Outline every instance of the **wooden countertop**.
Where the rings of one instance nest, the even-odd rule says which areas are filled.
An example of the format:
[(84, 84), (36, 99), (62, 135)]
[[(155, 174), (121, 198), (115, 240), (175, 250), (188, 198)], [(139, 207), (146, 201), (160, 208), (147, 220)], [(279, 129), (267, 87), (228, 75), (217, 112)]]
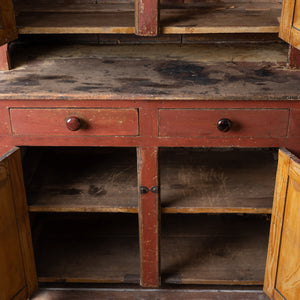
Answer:
[(286, 69), (287, 45), (277, 43), (264, 45), (251, 44), (241, 45), (119, 45), (112, 46), (72, 45), (31, 45), (15, 44), (12, 48), (12, 61), (14, 69), (7, 72), (0, 72), (0, 99), (28, 99), (103, 100), (107, 99), (112, 100), (300, 100), (300, 71)]

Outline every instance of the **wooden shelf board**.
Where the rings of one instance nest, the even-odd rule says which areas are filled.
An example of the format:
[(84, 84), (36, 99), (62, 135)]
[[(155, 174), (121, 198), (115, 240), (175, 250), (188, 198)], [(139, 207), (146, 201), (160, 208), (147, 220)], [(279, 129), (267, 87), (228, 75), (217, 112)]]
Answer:
[[(257, 3), (249, 2), (222, 2), (214, 3), (205, 2), (201, 3), (167, 6), (161, 4), (160, 17), (160, 33), (165, 34), (222, 33), (277, 33), (279, 30), (279, 20), (281, 12), (281, 8), (280, 3), (268, 2), (261, 2)], [(134, 8), (132, 4), (127, 4), (122, 3), (116, 4), (67, 5), (47, 4), (41, 5), (31, 8), (26, 5), (19, 4), (17, 8), (17, 15), (16, 19), (20, 34), (64, 34), (71, 33), (75, 34), (84, 33), (92, 33), (96, 34), (105, 33), (131, 34), (135, 33), (134, 14)]]
[(228, 290), (223, 287), (216, 289), (210, 288), (203, 289), (199, 288), (187, 289), (182, 290), (178, 289), (151, 289), (131, 288), (130, 289), (115, 287), (117, 288), (87, 289), (83, 290), (79, 289), (55, 289), (39, 288), (36, 293), (32, 296), (31, 300), (62, 300), (62, 299), (66, 300), (83, 299), (87, 300), (104, 299), (116, 299), (129, 300), (136, 299), (151, 300), (155, 299), (172, 300), (193, 300), (197, 299), (214, 300), (218, 299), (227, 300), (239, 300), (243, 299), (252, 300), (269, 300), (262, 290), (262, 288), (258, 288), (254, 290), (246, 290), (236, 289)]
[[(71, 149), (62, 149), (55, 151), (51, 148), (50, 152), (45, 151), (41, 159), (40, 163), (29, 187), (28, 197), (29, 211), (34, 212), (117, 212), (138, 213), (136, 160), (135, 149), (120, 149), (102, 148), (85, 150)], [(39, 147), (36, 151), (42, 151)]]
[(279, 20), (281, 12), (281, 7), (279, 3), (265, 2), (256, 3), (246, 2), (226, 2), (208, 3), (204, 2), (203, 4), (193, 5), (186, 5), (181, 8), (172, 8), (161, 9), (160, 18), (161, 33), (166, 34), (181, 34), (204, 33), (277, 33), (279, 30)]
[(55, 214), (49, 217), (41, 216), (42, 223), (34, 236), (34, 240), (38, 279), (41, 282), (71, 282), (84, 283), (88, 282), (93, 283), (139, 283), (139, 252), (138, 221), (136, 215), (128, 215), (94, 214), (70, 216), (65, 215), (63, 216)]
[(47, 99), (82, 100), (86, 101), (95, 100), (120, 100), (124, 101), (145, 100), (178, 100), (182, 101), (189, 100), (219, 101), (228, 100), (241, 103), (245, 100), (266, 101), (270, 100), (283, 101), (300, 100), (299, 85), (299, 72), (286, 69), (286, 61), (287, 45), (278, 43), (264, 45), (250, 44), (211, 45), (207, 44), (199, 45), (136, 45), (105, 46), (61, 45), (32, 45), (16, 44), (14, 48), (15, 53), (12, 57), (13, 71), (2, 72), (0, 86), (1, 93), (0, 98), (5, 100), (12, 99), (30, 99), (43, 100)]
[(277, 162), (274, 158), (277, 152), (271, 151), (243, 150), (225, 151), (213, 151), (189, 149), (177, 149), (175, 148), (171, 150), (162, 149), (160, 156), (160, 170), (162, 213), (240, 213), (263, 214), (271, 214)]
[(108, 33), (112, 34), (117, 33), (132, 34), (135, 32), (134, 21), (134, 11), (117, 11), (115, 12), (102, 11), (98, 12), (25, 12), (21, 12), (16, 18), (19, 34), (65, 34), (70, 33), (74, 34), (85, 33)]
[(210, 215), (166, 215), (162, 220), (162, 274), (164, 283), (177, 284), (204, 284), (259, 285), (263, 284), (265, 264), (268, 244), (269, 221), (262, 216)]

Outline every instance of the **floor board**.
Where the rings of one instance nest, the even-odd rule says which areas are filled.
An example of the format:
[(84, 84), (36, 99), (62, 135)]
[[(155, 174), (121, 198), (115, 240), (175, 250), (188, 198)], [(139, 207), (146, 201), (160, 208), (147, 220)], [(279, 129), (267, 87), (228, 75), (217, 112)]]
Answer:
[(116, 290), (118, 289), (86, 290), (61, 290), (39, 289), (32, 298), (32, 300), (79, 300), (83, 299), (88, 300), (102, 299), (117, 300), (171, 300), (183, 300), (181, 299), (191, 300), (266, 300), (270, 299), (260, 290), (217, 290), (176, 290), (172, 289), (168, 290), (153, 290), (131, 289), (124, 289)]

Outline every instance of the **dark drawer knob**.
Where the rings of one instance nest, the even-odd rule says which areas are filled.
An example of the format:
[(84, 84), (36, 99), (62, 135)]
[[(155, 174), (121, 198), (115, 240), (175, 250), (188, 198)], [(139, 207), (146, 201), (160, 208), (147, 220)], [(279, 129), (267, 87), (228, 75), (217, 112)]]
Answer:
[(79, 118), (74, 116), (70, 116), (72, 117), (68, 117), (66, 121), (66, 127), (71, 131), (75, 131), (79, 130), (81, 126), (81, 122)]
[(222, 131), (223, 132), (228, 132), (232, 126), (232, 121), (228, 119), (224, 118), (218, 121), (217, 126), (218, 130)]

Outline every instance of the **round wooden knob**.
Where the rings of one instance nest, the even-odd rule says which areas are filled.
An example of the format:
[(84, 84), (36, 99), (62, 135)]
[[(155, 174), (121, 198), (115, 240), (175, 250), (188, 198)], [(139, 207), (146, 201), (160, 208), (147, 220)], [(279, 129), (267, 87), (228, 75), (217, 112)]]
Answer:
[(71, 131), (75, 131), (79, 130), (81, 126), (81, 122), (79, 118), (75, 116), (71, 116), (67, 118), (66, 123), (66, 127)]
[(217, 126), (218, 130), (222, 131), (223, 132), (228, 132), (232, 126), (232, 121), (228, 119), (224, 118), (218, 121)]

